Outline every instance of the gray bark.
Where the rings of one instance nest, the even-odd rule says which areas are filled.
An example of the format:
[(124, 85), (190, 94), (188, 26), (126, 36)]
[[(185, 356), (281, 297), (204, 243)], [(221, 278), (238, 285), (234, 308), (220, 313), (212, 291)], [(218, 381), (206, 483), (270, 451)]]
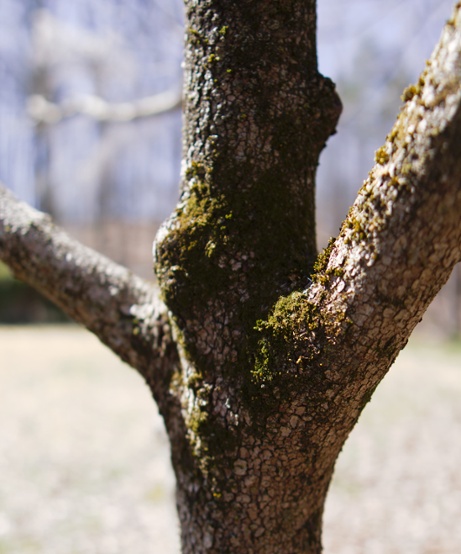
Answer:
[(45, 217), (13, 200), (7, 192), (0, 192), (0, 255), (20, 277), (43, 291), (146, 377), (165, 417), (172, 448), (184, 553), (320, 553), (322, 511), (336, 457), (362, 410), (461, 255), (461, 156), (461, 8), (459, 4), (419, 82), (404, 93), (406, 104), (385, 143), (336, 240), (318, 258), (315, 244), (314, 183), (318, 155), (335, 127), (341, 107), (332, 83), (317, 72), (315, 36), (315, 1), (187, 0), (184, 166), (180, 202), (156, 239), (155, 267), (165, 307), (152, 286), (64, 236)]

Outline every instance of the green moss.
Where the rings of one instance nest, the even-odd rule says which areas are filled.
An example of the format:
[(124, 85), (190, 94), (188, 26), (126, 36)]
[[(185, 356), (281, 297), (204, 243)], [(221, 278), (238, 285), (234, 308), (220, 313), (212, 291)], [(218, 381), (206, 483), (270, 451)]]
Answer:
[(192, 433), (198, 437), (204, 435), (203, 430), (207, 423), (209, 418), (208, 412), (204, 409), (196, 408), (189, 419), (188, 424), (188, 428)]
[[(222, 466), (219, 461), (221, 459), (237, 448), (239, 443), (236, 431), (229, 428), (224, 424), (220, 416), (217, 416), (210, 413), (209, 402), (209, 396), (210, 392), (206, 386), (203, 386), (196, 391), (196, 403), (193, 410), (189, 415), (187, 422), (188, 436), (192, 456), (196, 458), (197, 464), (201, 471), (209, 478), (213, 479), (216, 474), (216, 468), (218, 468), (218, 473), (222, 474)], [(219, 495), (219, 487), (214, 482), (215, 490)]]
[(210, 170), (204, 163), (200, 162), (192, 161), (190, 165), (186, 170), (185, 174), (187, 179), (190, 180), (197, 178), (200, 179), (204, 179)]
[(328, 263), (334, 244), (335, 238), (331, 237), (326, 248), (319, 254), (314, 264), (313, 269), (313, 274), (311, 277), (313, 281), (321, 282), (325, 276)]
[(409, 85), (404, 91), (401, 97), (402, 101), (406, 102), (410, 100), (420, 92), (420, 86), (418, 85)]
[(383, 165), (389, 161), (389, 156), (384, 146), (381, 146), (375, 153), (375, 160), (377, 164)]
[[(167, 279), (163, 279), (163, 291), (165, 299), (170, 307), (174, 309), (180, 304), (194, 306), (193, 300), (190, 296), (197, 292), (196, 287), (207, 288), (210, 296), (214, 294), (216, 290), (224, 285), (225, 271), (218, 266), (216, 253), (225, 244), (228, 231), (228, 223), (233, 218), (222, 197), (214, 198), (210, 195), (209, 185), (203, 181), (194, 181), (190, 188), (190, 195), (186, 203), (176, 211), (175, 218), (176, 224), (175, 229), (171, 231), (167, 243), (163, 244), (158, 253), (159, 261), (170, 275)], [(188, 292), (188, 287), (192, 287)]]
[(350, 235), (350, 239), (355, 242), (359, 242), (365, 240), (367, 236), (367, 232), (363, 225), (362, 221), (356, 217), (354, 213), (354, 209), (352, 207), (344, 224), (345, 227), (351, 231)]
[(208, 39), (204, 34), (197, 30), (191, 27), (187, 28), (187, 33), (189, 37), (189, 41), (194, 45), (199, 46), (199, 45), (203, 46), (207, 46), (209, 44), (209, 40)]
[(267, 319), (257, 321), (255, 328), (258, 338), (255, 360), (251, 374), (254, 383), (265, 386), (275, 379), (280, 379), (287, 374), (291, 376), (302, 373), (304, 363), (300, 365), (300, 356), (303, 363), (311, 359), (310, 355), (302, 347), (302, 356), (297, 347), (300, 341), (304, 341), (303, 337), (316, 331), (321, 326), (321, 319), (317, 306), (307, 301), (306, 296), (299, 292), (295, 292), (279, 299)]
[(402, 122), (402, 113), (400, 113), (394, 126), (390, 132), (387, 137), (387, 141), (393, 144), (395, 143), (400, 144), (405, 137), (406, 133), (404, 124)]

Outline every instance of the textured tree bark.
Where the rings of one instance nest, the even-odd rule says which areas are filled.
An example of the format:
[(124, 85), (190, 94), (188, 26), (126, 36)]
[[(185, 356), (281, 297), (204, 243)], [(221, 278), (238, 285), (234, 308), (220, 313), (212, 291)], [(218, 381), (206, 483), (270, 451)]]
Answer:
[[(213, 1), (186, 1), (187, 21), (184, 166), (180, 203), (157, 237), (155, 266), (164, 299), (170, 312), (180, 350), (181, 368), (174, 380), (187, 440), (172, 440), (184, 553), (211, 552), (317, 553), (321, 551), (321, 516), (336, 457), (367, 401), (460, 256), (460, 162), (455, 150), (459, 143), (459, 39), (455, 19), (447, 30), (444, 42), (419, 84), (405, 94), (411, 96), (385, 146), (377, 152), (377, 165), (371, 173), (334, 244), (314, 263), (316, 256), (314, 204), (314, 180), (319, 154), (336, 124), (341, 107), (331, 82), (317, 73), (315, 38), (315, 2), (261, 0), (249, 2)], [(443, 69), (444, 62), (456, 67), (455, 78)], [(458, 53), (455, 62), (450, 48)]]
[(314, 197), (314, 177), (320, 151), (336, 125), (341, 105), (332, 83), (317, 72), (315, 34), (316, 22), (315, 1), (276, 2), (261, 0), (249, 2), (214, 1), (186, 3), (187, 19), (184, 163), (181, 201), (156, 242), (156, 272), (176, 327), (176, 336), (182, 351), (182, 371), (176, 380), (188, 436), (175, 462), (184, 552), (246, 552), (317, 551), (320, 544), (319, 524), (323, 500), (333, 465), (329, 463), (314, 476), (311, 469), (317, 454), (299, 423), (307, 408), (272, 386), (258, 381), (254, 374), (255, 356), (258, 351), (258, 321), (264, 322), (279, 296), (307, 288), (316, 254)]
[(15, 200), (0, 187), (0, 255), (19, 277), (38, 288), (145, 376), (164, 416), (171, 443), (184, 553), (320, 553), (323, 506), (337, 455), (362, 410), (431, 301), (461, 257), (461, 156), (461, 3), (457, 6), (419, 82), (404, 92), (406, 104), (385, 143), (338, 236), (319, 257), (315, 249), (314, 178), (319, 155), (339, 116), (340, 104), (331, 82), (317, 72), (315, 44), (315, 2), (311, 0), (186, 0), (187, 20), (184, 162), (180, 202), (155, 241), (155, 266), (164, 302), (153, 287), (108, 260), (70, 240), (43, 215)]

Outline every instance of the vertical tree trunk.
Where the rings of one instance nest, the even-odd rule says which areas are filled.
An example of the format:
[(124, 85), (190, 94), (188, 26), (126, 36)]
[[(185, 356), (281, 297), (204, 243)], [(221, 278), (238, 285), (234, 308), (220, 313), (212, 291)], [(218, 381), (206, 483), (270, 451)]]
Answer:
[[(339, 444), (321, 460), (302, 423), (307, 408), (275, 388), (265, 389), (264, 364), (255, 359), (261, 346), (257, 321), (265, 320), (278, 297), (307, 288), (316, 254), (314, 180), (318, 157), (329, 135), (334, 131), (341, 106), (331, 81), (317, 73), (315, 0), (274, 1), (258, 0), (237, 2), (229, 0), (200, 2), (186, 1), (187, 22), (184, 153), (181, 198), (175, 212), (164, 226), (156, 241), (156, 270), (165, 300), (172, 314), (183, 364), (174, 381), (175, 395), (180, 398), (181, 416), (177, 407), (171, 426), (174, 465), (178, 481), (178, 501), (184, 552), (264, 552), (319, 553), (321, 513)], [(183, 421), (178, 433), (177, 417)]]

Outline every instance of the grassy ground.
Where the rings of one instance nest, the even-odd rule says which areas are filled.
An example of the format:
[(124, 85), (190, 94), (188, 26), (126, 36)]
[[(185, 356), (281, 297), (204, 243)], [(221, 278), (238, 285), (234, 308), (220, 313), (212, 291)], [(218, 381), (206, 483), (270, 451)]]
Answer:
[[(0, 327), (0, 554), (176, 554), (179, 550), (177, 523), (174, 508), (174, 480), (169, 466), (168, 448), (161, 421), (143, 381), (86, 332), (72, 326), (62, 327)], [(400, 357), (364, 414), (340, 457), (325, 516), (325, 553), (330, 554), (455, 554), (461, 553), (461, 440), (461, 347), (453, 345), (442, 348), (414, 342)]]

